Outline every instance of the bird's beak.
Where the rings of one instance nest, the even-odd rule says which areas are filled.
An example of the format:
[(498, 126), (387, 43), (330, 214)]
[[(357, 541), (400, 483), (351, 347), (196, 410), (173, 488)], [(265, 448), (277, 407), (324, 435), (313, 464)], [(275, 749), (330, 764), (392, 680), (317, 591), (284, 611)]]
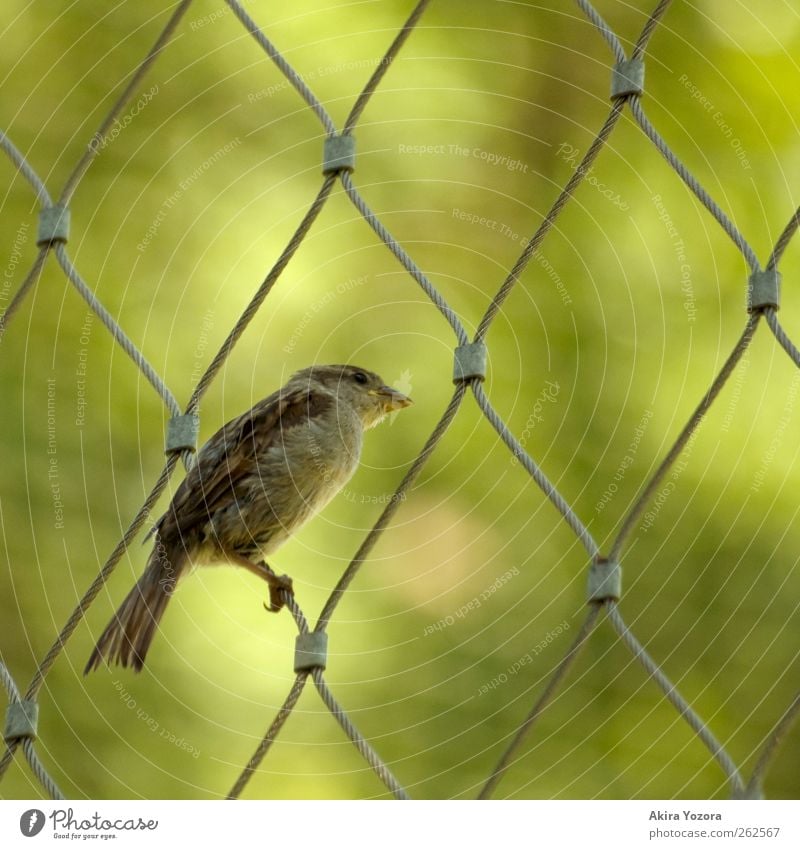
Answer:
[(389, 386), (384, 386), (379, 389), (370, 391), (370, 394), (378, 397), (383, 401), (386, 412), (391, 412), (405, 408), (413, 404), (412, 399)]

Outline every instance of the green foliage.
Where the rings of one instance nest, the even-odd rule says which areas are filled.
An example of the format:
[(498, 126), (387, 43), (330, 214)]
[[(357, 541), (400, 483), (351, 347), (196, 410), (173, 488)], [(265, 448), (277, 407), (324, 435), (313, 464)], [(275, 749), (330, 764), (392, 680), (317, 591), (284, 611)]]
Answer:
[[(711, 383), (744, 328), (747, 269), (736, 248), (627, 114), (522, 276), (490, 331), (487, 393), (498, 411), (607, 551), (621, 521)], [(336, 697), (414, 797), (474, 797), (585, 617), (586, 554), (469, 397), (333, 617), (328, 676)], [(153, 94), (103, 148), (74, 195), (69, 253), (92, 289), (183, 403), (293, 232), (319, 189), (322, 132), (317, 120), (224, 5), (196, 3), (136, 94)], [(611, 54), (577, 9), (553, 11), (531, 3), (432, 3), (357, 125), (356, 184), (369, 204), (472, 331), (607, 116)], [(764, 326), (669, 478), (675, 486), (625, 549), (622, 612), (635, 634), (746, 771), (796, 690), (800, 540), (797, 533), (797, 371)], [(47, 269), (1, 339), (5, 451), (1, 495), (0, 653), (22, 688), (152, 487), (160, 470), (167, 412), (151, 388), (49, 258)], [(143, 566), (147, 553), (136, 540), (48, 676), (42, 699), (40, 754), (68, 797), (216, 798), (228, 792), (292, 685), (293, 626), (289, 616), (264, 613), (265, 588), (231, 568), (189, 576), (173, 601), (142, 676), (112, 669), (81, 677), (93, 641)], [(359, 362), (394, 382), (409, 380), (416, 407), (369, 435), (362, 469), (335, 502), (276, 556), (275, 566), (293, 575), (300, 605), (312, 619), (450, 401), (453, 336), (445, 321), (338, 189), (202, 401), (201, 438), (313, 361)], [(674, 5), (650, 42), (644, 108), (665, 139), (750, 241), (763, 263), (797, 203), (797, 23), (715, 3)], [(726, 797), (725, 780), (707, 752), (601, 618), (595, 634), (500, 787), (499, 795), (520, 798)], [(51, 6), (13, 1), (0, 45), (8, 66), (0, 122), (55, 195), (166, 18), (124, 2), (97, 19), (96, 3), (78, 2), (54, 18)], [(398, 1), (349, 5), (302, 0), (292, 4), (262, 4), (252, 13), (340, 124), (412, 5)], [(345, 798), (386, 794), (309, 686), (245, 796)], [(5, 258), (19, 246), (2, 310), (36, 255), (32, 193), (4, 157), (1, 220)], [(797, 797), (797, 728), (787, 738), (765, 784), (770, 797)], [(642, 11), (609, 1), (598, 5), (619, 37), (634, 40), (643, 24)], [(35, 797), (40, 791), (18, 756), (0, 790), (5, 797)], [(788, 284), (780, 318), (789, 330), (800, 326), (800, 304)], [(787, 282), (798, 276), (798, 251), (792, 244), (781, 267)], [(531, 651), (562, 626), (545, 650)]]

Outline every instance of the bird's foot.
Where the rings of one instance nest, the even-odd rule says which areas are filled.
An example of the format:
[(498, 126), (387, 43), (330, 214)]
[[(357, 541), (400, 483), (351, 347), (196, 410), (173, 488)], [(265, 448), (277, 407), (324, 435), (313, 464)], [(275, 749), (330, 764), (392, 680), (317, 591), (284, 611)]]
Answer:
[(288, 601), (288, 596), (293, 596), (293, 583), (291, 577), (286, 574), (279, 576), (270, 570), (267, 574), (267, 579), (269, 586), (269, 597), (270, 603), (268, 607), (264, 602), (264, 608), (270, 612), (276, 613), (281, 610)]

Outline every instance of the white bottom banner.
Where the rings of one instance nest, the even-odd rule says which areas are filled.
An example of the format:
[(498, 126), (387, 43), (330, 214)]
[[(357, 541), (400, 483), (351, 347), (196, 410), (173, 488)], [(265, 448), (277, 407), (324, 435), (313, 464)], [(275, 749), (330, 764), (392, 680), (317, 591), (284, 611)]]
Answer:
[(618, 848), (651, 846), (689, 847), (706, 844), (717, 847), (800, 847), (800, 802), (776, 801), (674, 802), (613, 801), (605, 802), (565, 801), (285, 802), (241, 801), (231, 802), (155, 801), (53, 802), (35, 801), (0, 801), (0, 844), (3, 848), (92, 841), (115, 845), (171, 849), (259, 844), (286, 849), (316, 845), (402, 849), (412, 846), (429, 847), (438, 839), (459, 849), (475, 847), (587, 845)]

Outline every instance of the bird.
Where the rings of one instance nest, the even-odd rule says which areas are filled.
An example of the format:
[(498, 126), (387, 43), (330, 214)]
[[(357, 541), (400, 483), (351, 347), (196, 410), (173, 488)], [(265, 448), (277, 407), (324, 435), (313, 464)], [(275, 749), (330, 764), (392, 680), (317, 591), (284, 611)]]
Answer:
[(266, 559), (342, 489), (358, 468), (364, 433), (389, 415), (414, 403), (409, 397), (387, 385), (376, 373), (353, 365), (314, 365), (294, 373), (284, 386), (220, 428), (198, 451), (195, 463), (176, 490), (167, 509), (150, 530), (154, 540), (146, 568), (100, 636), (84, 670), (84, 675), (100, 667), (104, 661), (140, 671), (168, 602), (181, 578), (194, 567), (219, 563), (241, 566), (268, 582), (271, 611), (280, 610), (285, 592), (292, 593), (291, 578), (275, 574)]

